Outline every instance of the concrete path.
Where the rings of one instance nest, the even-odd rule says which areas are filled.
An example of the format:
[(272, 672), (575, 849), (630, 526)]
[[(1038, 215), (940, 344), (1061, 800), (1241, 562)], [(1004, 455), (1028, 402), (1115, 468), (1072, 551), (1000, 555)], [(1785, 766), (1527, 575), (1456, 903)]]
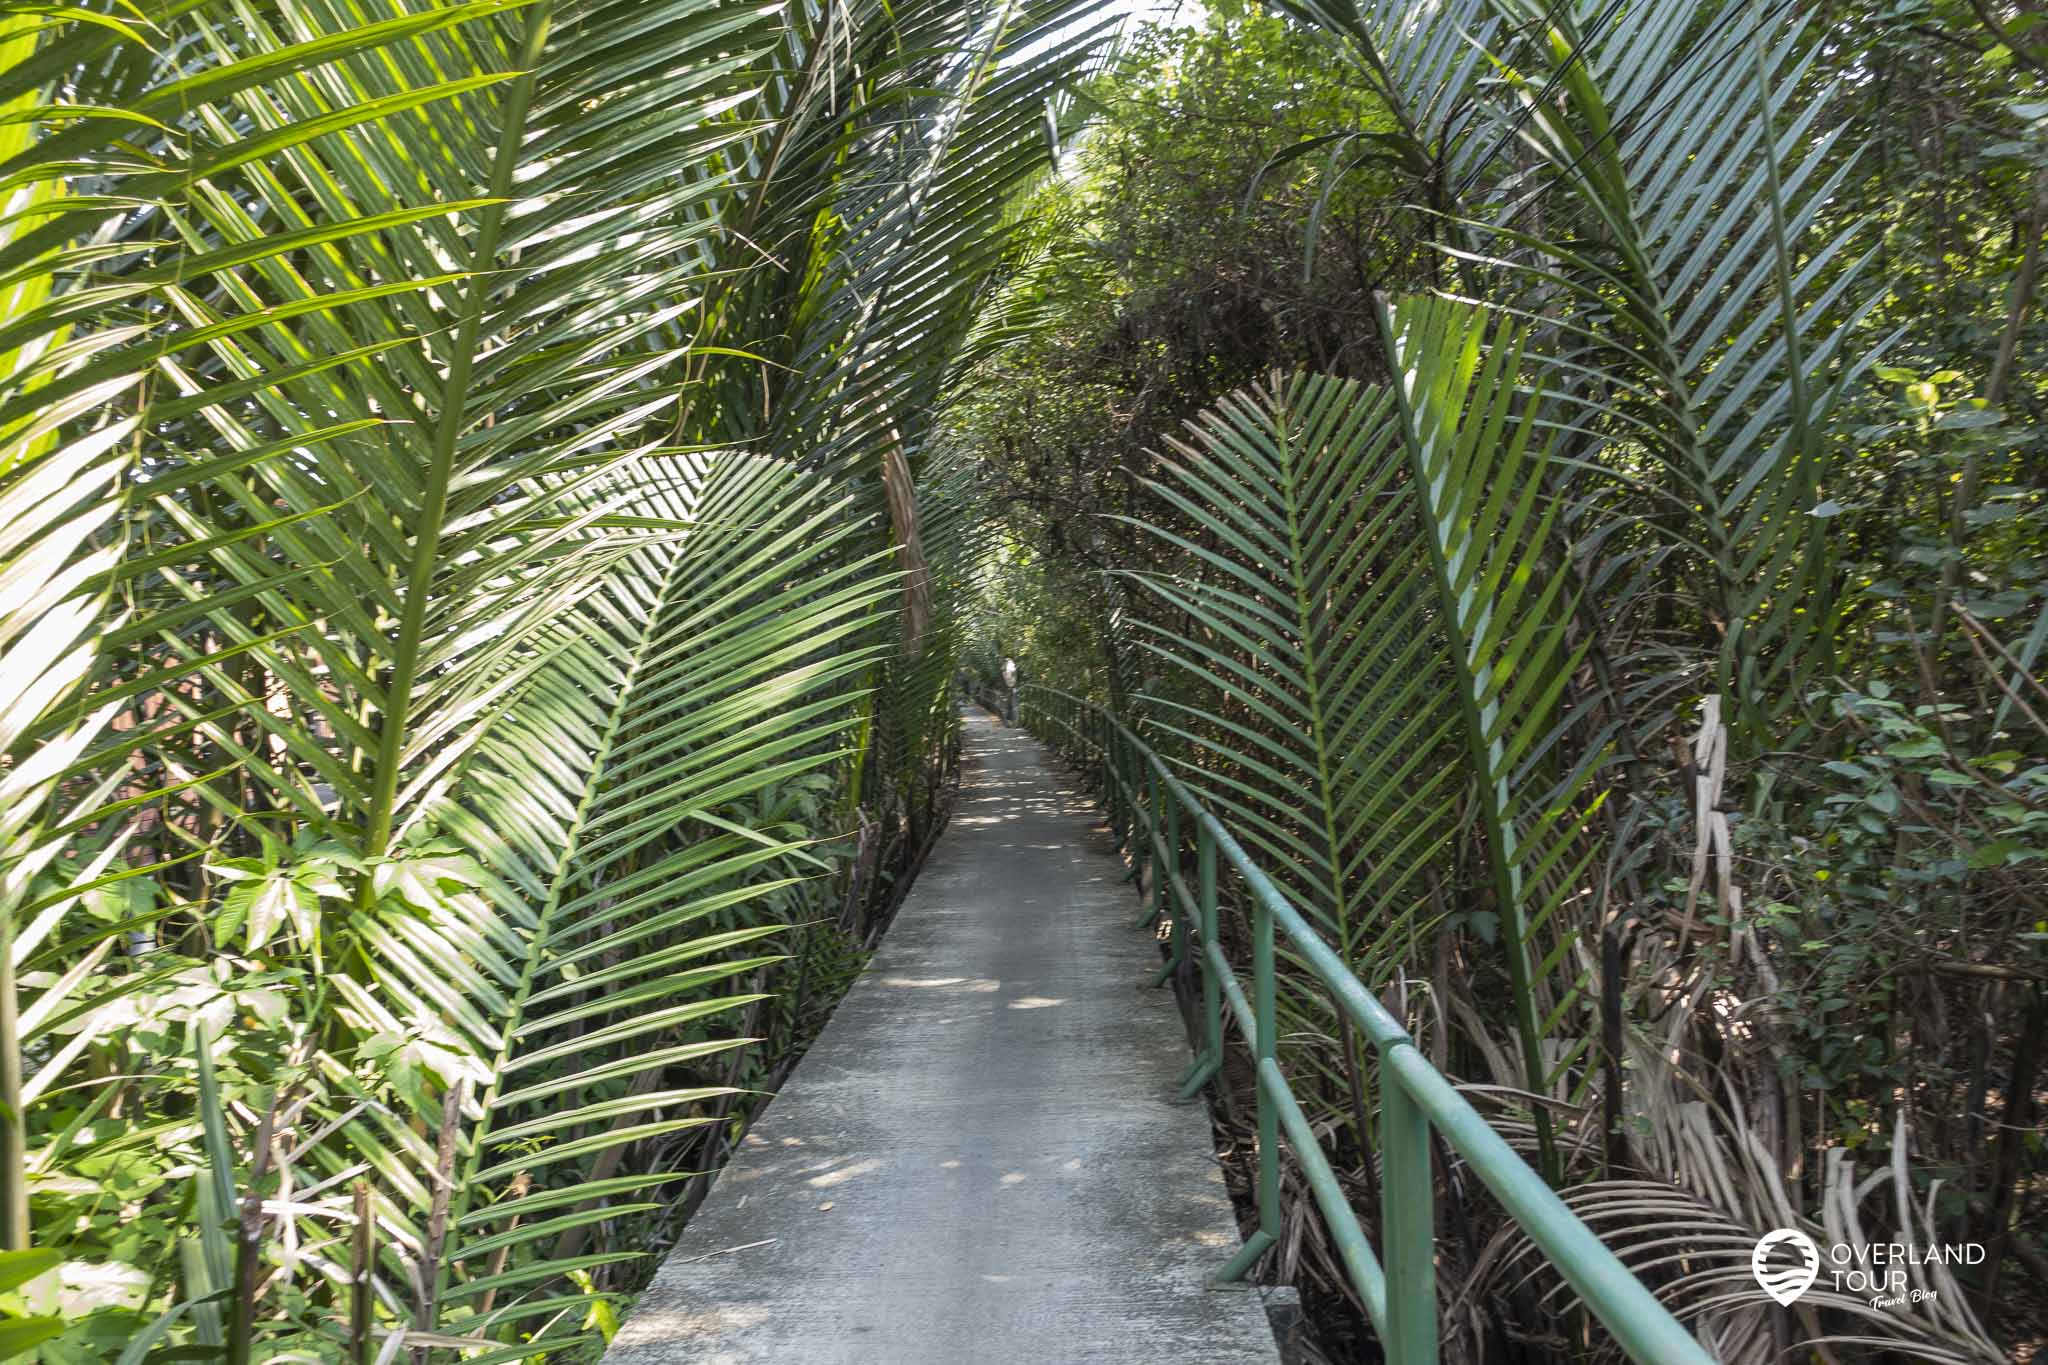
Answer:
[(1139, 908), (1078, 790), (1045, 768), (1031, 739), (975, 713), (965, 721), (967, 757), (959, 808), (876, 955), (778, 1098), (765, 1111), (611, 1346), (605, 1365), (840, 1365), (1063, 1365), (1068, 1361), (1200, 1365), (1278, 1360), (1258, 1294), (1204, 1289), (1204, 1279), (1239, 1246), (1203, 1108), (1169, 1103), (1189, 1053), (1168, 992), (1148, 988), (1157, 953), (1132, 925)]

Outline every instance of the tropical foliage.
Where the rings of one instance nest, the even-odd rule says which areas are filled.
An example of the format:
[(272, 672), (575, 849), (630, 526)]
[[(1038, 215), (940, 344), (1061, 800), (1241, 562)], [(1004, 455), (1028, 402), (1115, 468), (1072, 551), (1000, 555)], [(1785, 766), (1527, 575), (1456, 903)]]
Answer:
[[(2040, 259), (2048, 218), (2048, 17), (2036, 0), (1282, 0), (1265, 12), (1235, 0), (1142, 33), (1103, 71), (1109, 24), (1087, 0), (89, 0), (0, 11), (0, 1350), (53, 1362), (589, 1358), (747, 1120), (859, 965), (945, 815), (956, 669), (993, 676), (1005, 655), (1134, 722), (1188, 777), (1431, 1053), (1722, 1359), (2004, 1360), (2048, 1341), (2039, 1222), (2048, 1039), (2048, 593)], [(1607, 1358), (1560, 1280), (1447, 1161), (1440, 1240), (1448, 1351), (1474, 1358)], [(1284, 1057), (1353, 1196), (1377, 1205), (1371, 1060), (1298, 972), (1280, 1000)], [(1981, 1265), (1930, 1269), (1903, 1305), (1823, 1286), (1783, 1314), (1749, 1289), (1753, 1238), (1791, 1224), (1830, 1244), (1977, 1242)], [(1263, 1273), (1303, 1285), (1329, 1354), (1362, 1353), (1339, 1257), (1303, 1196)], [(1218, 1117), (1233, 1152), (1244, 1096), (1224, 1067)]]
[(111, 0), (0, 16), (0, 270), (5, 272), (0, 344), (0, 840), (0, 1355), (33, 1347), (46, 1361), (526, 1359), (593, 1353), (756, 1094), (816, 1025), (942, 819), (958, 623), (949, 595), (968, 546), (957, 470), (927, 446), (939, 400), (1017, 327), (988, 305), (1025, 256), (1010, 204), (1054, 159), (1069, 85), (1104, 37), (1080, 3), (774, 5), (713, 0)]
[[(1299, 0), (1266, 13), (1227, 3), (1187, 29), (1157, 28), (1086, 95), (1102, 122), (1071, 182), (1044, 192), (1048, 269), (1016, 284), (1052, 320), (999, 364), (1001, 402), (964, 404), (945, 439), (978, 454), (1011, 544), (989, 566), (982, 620), (1031, 675), (1116, 708), (1162, 749), (1454, 1076), (1721, 1357), (2001, 1361), (2044, 1340), (2026, 1215), (2040, 1199), (2044, 782), (2048, 782), (2039, 419), (2043, 15), (2031, 4), (1917, 2), (1885, 7), (1459, 0), (1439, 5)], [(1563, 1285), (1450, 1167), (1439, 1269), (1464, 1281), (1444, 1328), (1452, 1355), (1601, 1356)], [(1984, 1267), (1930, 1278), (1900, 1305), (1822, 1285), (1785, 1314), (1753, 1292), (1747, 1255), (1760, 1233), (1792, 1224), (1824, 1244), (1980, 1243)], [(1314, 985), (1302, 978), (1280, 1000), (1289, 1074), (1322, 1076), (1318, 1129), (1362, 1206), (1377, 1202), (1370, 1065)], [(1352, 1292), (1305, 1191), (1265, 1273), (1336, 1298)], [(1328, 1310), (1326, 1349), (1357, 1350)], [(1228, 952), (1247, 949), (1243, 920), (1222, 925)]]

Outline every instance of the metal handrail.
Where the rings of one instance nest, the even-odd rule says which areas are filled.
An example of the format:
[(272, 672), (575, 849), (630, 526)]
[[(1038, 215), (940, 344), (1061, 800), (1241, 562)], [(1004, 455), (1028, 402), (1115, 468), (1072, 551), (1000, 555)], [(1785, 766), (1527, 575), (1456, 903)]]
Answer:
[[(1071, 755), (1096, 761), (1113, 827), (1128, 833), (1135, 866), (1154, 866), (1146, 924), (1164, 915), (1175, 918), (1172, 955), (1157, 979), (1162, 982), (1186, 960), (1191, 929), (1200, 946), (1205, 1042), (1183, 1082), (1182, 1097), (1192, 1098), (1222, 1066), (1222, 1008), (1227, 1001), (1255, 1057), (1258, 1140), (1257, 1230), (1215, 1277), (1220, 1283), (1240, 1280), (1276, 1241), (1280, 1230), (1279, 1133), (1282, 1128), (1392, 1365), (1435, 1365), (1439, 1358), (1431, 1131), (1442, 1135), (1637, 1365), (1714, 1365), (1711, 1355), (1420, 1052), (1402, 1026), (1147, 744), (1102, 707), (1057, 689), (1028, 684), (1019, 690), (1023, 715), (1067, 732)], [(1275, 929), (1374, 1046), (1381, 1061), (1382, 1266), (1277, 1061)], [(1253, 913), (1252, 995), (1249, 1001), (1217, 938), (1218, 859), (1235, 869), (1251, 893)], [(1190, 889), (1180, 871), (1182, 815), (1194, 825), (1198, 884)]]

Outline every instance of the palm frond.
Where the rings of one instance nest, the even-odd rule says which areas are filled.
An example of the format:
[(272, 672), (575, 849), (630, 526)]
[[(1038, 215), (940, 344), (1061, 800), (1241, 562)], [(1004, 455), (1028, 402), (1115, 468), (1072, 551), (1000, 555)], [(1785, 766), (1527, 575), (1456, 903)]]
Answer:
[(1832, 450), (1827, 418), (1875, 355), (1853, 345), (1880, 296), (1862, 283), (1861, 224), (1823, 222), (1854, 159), (1840, 155), (1841, 130), (1814, 132), (1827, 93), (1804, 89), (1820, 42), (1780, 9), (1758, 14), (1746, 5), (1626, 6), (1617, 16), (1588, 3), (1541, 9), (1533, 0), (1513, 0), (1521, 42), (1502, 56), (1518, 106), (1513, 123), (1546, 172), (1555, 207), (1543, 233), (1518, 226), (1521, 202), (1480, 231), (1498, 247), (1490, 259), (1525, 278), (1530, 310), (1541, 308), (1560, 387), (1602, 414), (1608, 433), (1593, 447), (1594, 460), (1622, 466), (1641, 454), (1654, 461), (1667, 491), (1658, 518), (1688, 550), (1689, 574), (1727, 626), (1717, 644), (1716, 689), (1740, 696), (1752, 737), (1796, 700), (1801, 680), (1829, 666), (1838, 616), (1825, 533)]
[(1431, 203), (1439, 209), (1449, 209), (1461, 195), (1462, 185), (1488, 153), (1485, 125), (1473, 102), (1473, 87), (1487, 69), (1487, 54), (1495, 45), (1504, 20), (1493, 0), (1445, 0), (1421, 5), (1401, 0), (1283, 0), (1281, 8), (1328, 34), (1351, 53), (1398, 122), (1394, 160), (1431, 184)]
[[(1373, 982), (1420, 955), (1418, 933), (1437, 913), (1462, 804), (1471, 802), (1490, 867), (1490, 906), (1470, 922), (1502, 947), (1522, 1046), (1524, 1085), (1541, 1095), (1578, 1057), (1546, 1055), (1544, 1042), (1579, 1004), (1571, 991), (1552, 1002), (1545, 984), (1566, 953), (1549, 921), (1577, 893), (1595, 849), (1585, 830), (1586, 788), (1602, 746), (1567, 754), (1569, 682), (1585, 650), (1570, 639), (1568, 578), (1555, 571), (1558, 502), (1547, 493), (1545, 471), (1556, 438), (1539, 395), (1524, 392), (1521, 331), (1489, 327), (1480, 309), (1442, 300), (1414, 300), (1383, 319), (1399, 389), (1382, 391), (1335, 379), (1300, 377), (1229, 396), (1193, 425), (1194, 444), (1178, 444), (1156, 491), (1197, 533), (1148, 528), (1179, 555), (1181, 573), (1137, 577), (1169, 610), (1141, 623), (1151, 650), (1196, 688), (1150, 694), (1154, 729), (1176, 741), (1190, 780), (1257, 846), (1275, 877)], [(1537, 1113), (1545, 1167), (1556, 1175), (1546, 1115)]]
[(1145, 696), (1158, 731), (1177, 740), (1189, 781), (1231, 815), (1289, 893), (1319, 920), (1368, 980), (1380, 978), (1407, 955), (1429, 913), (1425, 874), (1449, 843), (1462, 769), (1454, 758), (1459, 718), (1444, 670), (1446, 662), (1391, 395), (1346, 381), (1302, 375), (1229, 396), (1200, 418), (1163, 468), (1156, 492), (1202, 530), (1199, 540), (1150, 527), (1185, 559), (1182, 575), (1135, 577), (1185, 623), (1177, 629), (1141, 620), (1145, 647), (1200, 690), (1160, 689)]

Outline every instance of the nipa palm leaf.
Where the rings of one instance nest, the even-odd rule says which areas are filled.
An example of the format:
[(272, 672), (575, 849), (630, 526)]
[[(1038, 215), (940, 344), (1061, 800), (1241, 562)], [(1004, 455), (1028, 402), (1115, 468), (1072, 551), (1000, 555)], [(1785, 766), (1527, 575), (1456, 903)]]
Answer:
[(756, 793), (844, 759), (857, 686), (875, 651), (851, 647), (895, 592), (888, 565), (845, 553), (864, 528), (819, 476), (754, 456), (674, 457), (643, 502), (692, 528), (651, 542), (557, 626), (509, 721), (487, 738), (435, 819), (485, 870), (484, 897), (458, 893), (409, 910), (361, 912), (359, 931), (376, 967), (368, 983), (336, 982), (343, 1008), (364, 1034), (438, 1039), (444, 1083), (458, 1095), (450, 1169), (415, 1171), (391, 1217), (418, 1248), (429, 1296), (422, 1324), (485, 1335), (560, 1306), (530, 1292), (559, 1279), (561, 1266), (527, 1256), (492, 1274), (493, 1257), (622, 1215), (616, 1200), (674, 1178), (672, 1172), (583, 1180), (611, 1148), (711, 1123), (728, 1084), (688, 1079), (743, 1042), (725, 1016), (762, 997), (731, 984), (776, 962), (757, 942), (785, 926), (763, 907), (781, 886), (830, 870), (799, 831), (754, 827), (745, 812)]
[[(1547, 930), (1559, 905), (1575, 894), (1595, 847), (1585, 834), (1586, 788), (1603, 752), (1597, 744), (1566, 751), (1571, 679), (1583, 652), (1566, 630), (1572, 605), (1554, 536), (1558, 508), (1544, 479), (1555, 434), (1522, 381), (1522, 333), (1510, 326), (1493, 331), (1471, 305), (1416, 299), (1384, 318), (1396, 390), (1307, 375), (1230, 396), (1194, 423), (1194, 443), (1177, 444), (1156, 491), (1199, 530), (1192, 536), (1151, 528), (1183, 557), (1183, 572), (1139, 578), (1171, 608), (1179, 624), (1147, 623), (1153, 649), (1196, 689), (1151, 695), (1157, 729), (1185, 745), (1178, 761), (1369, 980), (1416, 956), (1418, 931), (1460, 880), (1449, 856), (1467, 802), (1488, 858), (1487, 907), (1471, 923), (1502, 947), (1529, 1091), (1546, 1097), (1575, 1054), (1549, 1055), (1544, 1044), (1578, 1000), (1546, 985), (1567, 954)], [(1546, 1170), (1556, 1171), (1541, 1107), (1536, 1117)]]

